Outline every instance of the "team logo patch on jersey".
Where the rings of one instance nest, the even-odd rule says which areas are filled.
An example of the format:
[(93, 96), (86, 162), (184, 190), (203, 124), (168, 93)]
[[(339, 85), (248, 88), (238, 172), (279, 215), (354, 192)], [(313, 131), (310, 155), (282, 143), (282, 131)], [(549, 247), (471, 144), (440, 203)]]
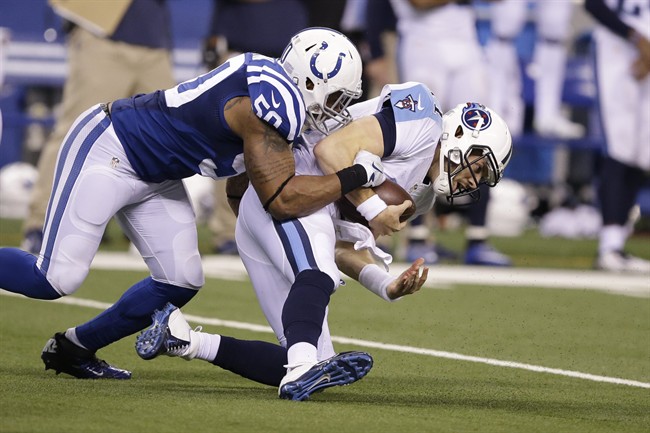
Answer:
[(472, 130), (485, 130), (491, 125), (492, 121), (491, 115), (489, 113), (485, 108), (485, 106), (477, 103), (467, 103), (463, 110), (461, 118), (463, 124), (468, 128)]
[(400, 109), (406, 109), (411, 111), (415, 113), (416, 109), (421, 110), (424, 108), (420, 106), (419, 99), (418, 97), (418, 101), (414, 100), (410, 93), (406, 98), (397, 101), (394, 105), (396, 107)]

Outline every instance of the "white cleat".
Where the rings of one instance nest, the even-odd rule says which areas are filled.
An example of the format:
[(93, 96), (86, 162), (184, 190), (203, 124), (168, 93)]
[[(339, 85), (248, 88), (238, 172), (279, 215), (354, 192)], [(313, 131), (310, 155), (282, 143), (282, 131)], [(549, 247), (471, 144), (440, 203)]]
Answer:
[(613, 272), (647, 273), (650, 274), (650, 261), (630, 255), (621, 251), (612, 251), (599, 256), (596, 261), (596, 268), (602, 270)]
[(308, 399), (312, 393), (334, 386), (348, 385), (364, 377), (371, 370), (373, 363), (373, 358), (367, 353), (354, 351), (341, 353), (326, 360), (313, 364), (306, 363), (291, 368), (282, 380), (279, 387), (279, 398), (284, 399), (302, 401)]

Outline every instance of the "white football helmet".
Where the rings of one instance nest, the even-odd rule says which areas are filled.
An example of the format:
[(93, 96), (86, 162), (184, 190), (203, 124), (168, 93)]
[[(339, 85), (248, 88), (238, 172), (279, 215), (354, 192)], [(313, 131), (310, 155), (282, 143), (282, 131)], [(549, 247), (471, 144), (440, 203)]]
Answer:
[(362, 93), (361, 84), (362, 64), (359, 52), (349, 39), (341, 33), (332, 29), (320, 27), (312, 27), (295, 34), (279, 60), (281, 66), (301, 91), (311, 125), (322, 133), (326, 134), (348, 123), (352, 120), (347, 108), (352, 101), (359, 98)]
[[(484, 183), (491, 187), (495, 186), (503, 176), (503, 172), (511, 158), (513, 148), (510, 132), (504, 120), (491, 109), (478, 103), (462, 103), (443, 115), (443, 130), (440, 143), (440, 174), (433, 184), (437, 195), (445, 197), (451, 205), (456, 197), (470, 196), (472, 202), (480, 199), (479, 185)], [(458, 186), (452, 191), (452, 178), (467, 168), (474, 180), (475, 188), (471, 189)], [(484, 170), (480, 173), (476, 173), (469, 167), (485, 159)]]

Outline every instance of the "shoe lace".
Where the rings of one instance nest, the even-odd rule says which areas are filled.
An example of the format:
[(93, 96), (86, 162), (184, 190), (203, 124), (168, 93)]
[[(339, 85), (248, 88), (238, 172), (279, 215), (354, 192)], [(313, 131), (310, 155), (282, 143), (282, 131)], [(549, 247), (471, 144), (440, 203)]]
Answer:
[[(169, 339), (167, 345), (167, 354), (175, 356), (182, 356), (186, 354), (190, 347), (191, 343), (188, 341), (177, 339)], [(193, 331), (195, 332), (199, 332), (203, 329), (202, 326), (196, 326)]]

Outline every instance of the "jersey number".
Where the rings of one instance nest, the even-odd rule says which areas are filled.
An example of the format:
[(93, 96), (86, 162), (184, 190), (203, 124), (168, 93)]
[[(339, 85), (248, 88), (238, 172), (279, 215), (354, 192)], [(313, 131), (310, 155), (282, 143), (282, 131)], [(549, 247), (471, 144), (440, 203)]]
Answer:
[(274, 127), (274, 128), (279, 129), (279, 127), (282, 123), (282, 119), (280, 115), (278, 115), (276, 111), (270, 110), (271, 106), (262, 93), (254, 100), (253, 104), (258, 114), (267, 113), (261, 118), (265, 121)]

